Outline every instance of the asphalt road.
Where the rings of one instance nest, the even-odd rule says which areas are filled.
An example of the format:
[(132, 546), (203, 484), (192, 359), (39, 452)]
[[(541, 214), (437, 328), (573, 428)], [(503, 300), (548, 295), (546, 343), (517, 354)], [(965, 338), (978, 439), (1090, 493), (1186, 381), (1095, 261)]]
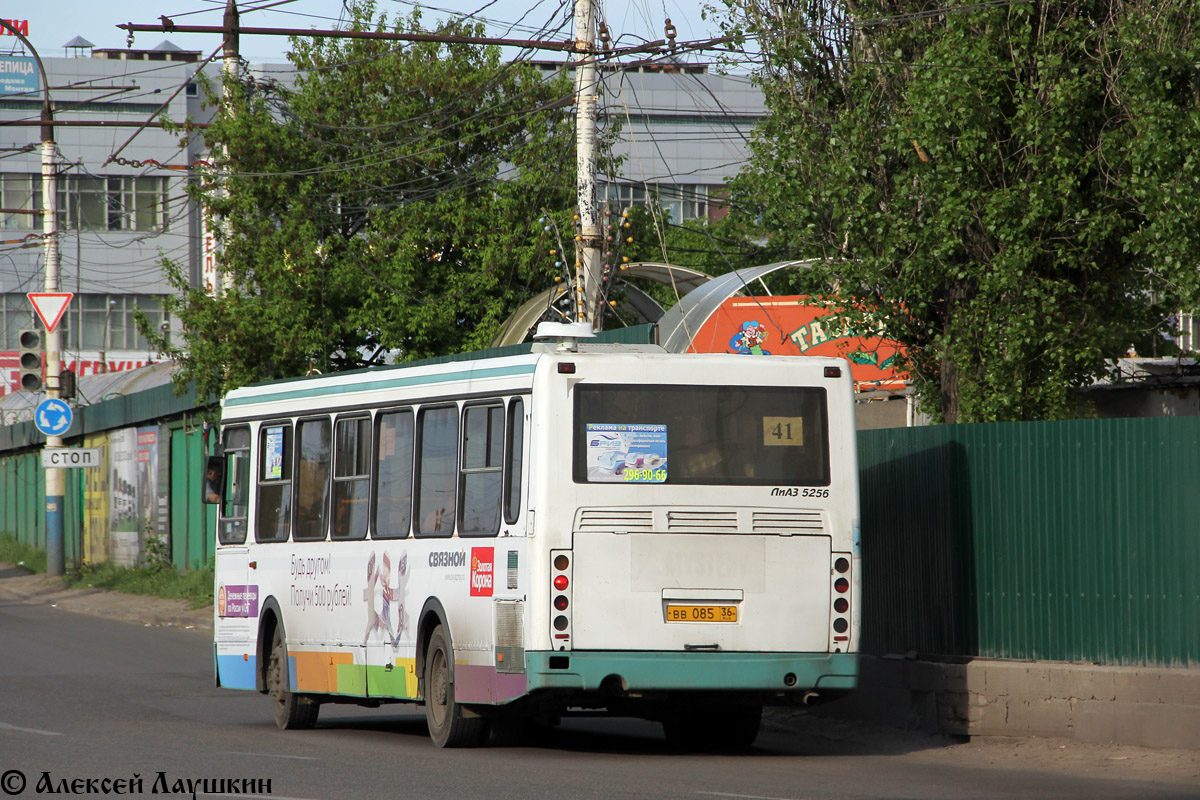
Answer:
[(753, 751), (736, 755), (697, 755), (671, 751), (656, 724), (628, 720), (567, 719), (561, 727), (540, 729), (522, 746), (440, 751), (429, 741), (420, 707), (394, 706), (379, 710), (325, 705), (315, 731), (281, 732), (274, 727), (266, 697), (212, 687), (212, 647), (207, 631), (143, 626), (5, 598), (0, 600), (0, 796), (190, 794), (189, 788), (234, 789), (232, 795), (271, 798), (490, 798), (661, 798), (775, 800), (842, 798), (1200, 798), (1200, 772), (1184, 753), (1158, 762), (1153, 754), (1122, 755), (1044, 743), (1011, 742), (977, 746), (807, 716), (771, 717)]

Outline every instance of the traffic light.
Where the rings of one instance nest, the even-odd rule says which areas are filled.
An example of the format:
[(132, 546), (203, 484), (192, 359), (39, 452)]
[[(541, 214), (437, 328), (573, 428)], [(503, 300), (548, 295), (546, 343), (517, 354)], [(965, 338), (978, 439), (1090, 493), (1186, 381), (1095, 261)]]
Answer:
[(21, 390), (33, 392), (39, 392), (43, 386), (42, 368), (43, 348), (43, 341), (41, 331), (34, 329), (19, 330), (18, 342), (19, 346), (19, 385)]
[(63, 400), (75, 399), (76, 394), (76, 375), (74, 371), (69, 369), (63, 369), (60, 374), (60, 383), (59, 398)]

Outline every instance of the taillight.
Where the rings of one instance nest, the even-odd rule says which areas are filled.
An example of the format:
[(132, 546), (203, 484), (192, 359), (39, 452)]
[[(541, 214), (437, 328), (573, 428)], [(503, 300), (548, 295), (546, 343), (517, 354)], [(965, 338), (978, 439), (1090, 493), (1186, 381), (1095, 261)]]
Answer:
[(848, 577), (851, 567), (851, 559), (844, 555), (836, 555), (832, 563), (832, 573), (837, 576), (831, 583), (831, 613), (830, 652), (842, 652), (850, 648), (852, 635), (850, 631), (851, 621), (851, 598), (847, 597), (852, 585)]
[(569, 592), (571, 584), (571, 556), (565, 552), (552, 553), (551, 588), (551, 603), (552, 607), (551, 622), (553, 629), (551, 633), (556, 649), (565, 650), (570, 642), (571, 630), (571, 622), (569, 610), (571, 603)]

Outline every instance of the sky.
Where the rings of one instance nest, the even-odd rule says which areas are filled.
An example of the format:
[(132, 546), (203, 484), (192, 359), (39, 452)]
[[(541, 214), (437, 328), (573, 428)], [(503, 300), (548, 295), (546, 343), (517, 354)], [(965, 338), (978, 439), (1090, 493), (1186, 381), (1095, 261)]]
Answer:
[[(126, 32), (115, 27), (120, 23), (156, 24), (161, 14), (172, 17), (177, 24), (221, 25), (225, 0), (123, 0), (119, 3), (100, 0), (48, 0), (26, 4), (21, 12), (0, 11), (0, 19), (28, 19), (30, 41), (42, 57), (61, 57), (67, 54), (62, 45), (79, 35), (101, 48), (126, 48)], [(664, 19), (670, 16), (680, 42), (720, 35), (715, 22), (701, 20), (702, 0), (601, 0), (602, 16), (622, 45), (663, 38)], [(550, 22), (556, 28), (570, 11), (569, 3), (564, 7), (556, 0), (431, 0), (429, 5), (421, 4), (423, 18), (428, 21), (478, 12), (478, 17), (488, 22), (489, 35), (526, 38)], [(239, 0), (243, 25), (256, 27), (335, 28), (342, 13), (342, 0), (298, 0), (251, 13), (250, 8), (269, 4), (274, 0)], [(222, 44), (219, 34), (149, 32), (135, 34), (134, 49), (152, 49), (166, 38), (184, 50), (201, 50), (206, 56)], [(243, 36), (240, 47), (244, 59), (254, 63), (283, 62), (289, 40), (281, 36)], [(416, 3), (406, 0), (377, 0), (377, 9), (390, 15), (409, 14)], [(0, 37), (5, 53), (16, 40)], [(546, 52), (545, 59), (561, 59), (561, 54)]]

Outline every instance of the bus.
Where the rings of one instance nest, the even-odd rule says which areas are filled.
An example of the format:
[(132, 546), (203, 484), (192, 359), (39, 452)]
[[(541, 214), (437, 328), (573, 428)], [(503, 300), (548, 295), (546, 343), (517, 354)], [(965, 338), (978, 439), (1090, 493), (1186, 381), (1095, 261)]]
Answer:
[(666, 353), (656, 346), (589, 343), (585, 326), (542, 323), (539, 340), (520, 353), (486, 353), (266, 383), (233, 390), (222, 400), (220, 451), (210, 459), (205, 501), (219, 504), (215, 578), (214, 641), (216, 685), (269, 694), (280, 729), (311, 728), (324, 703), (422, 703), (431, 738), (440, 747), (480, 745), (496, 732), (584, 713), (630, 716), (661, 722), (667, 740), (682, 747), (736, 748), (754, 743), (764, 706), (811, 702), (847, 693), (857, 682), (860, 617), (859, 513), (852, 386), (848, 362), (833, 358)]

